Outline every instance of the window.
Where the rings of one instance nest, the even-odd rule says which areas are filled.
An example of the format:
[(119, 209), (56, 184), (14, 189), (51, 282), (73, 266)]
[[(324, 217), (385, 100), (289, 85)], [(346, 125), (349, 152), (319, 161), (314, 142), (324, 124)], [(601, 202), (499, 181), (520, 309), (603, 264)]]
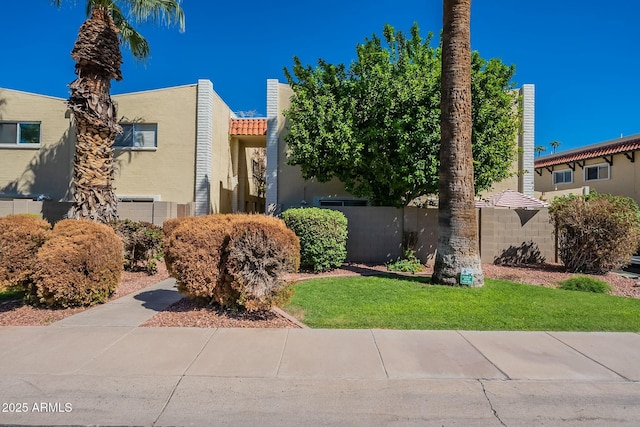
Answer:
[(571, 183), (573, 180), (573, 171), (569, 169), (565, 170), (559, 171), (554, 171), (553, 174), (553, 183), (554, 185), (559, 184), (564, 184)]
[(318, 204), (322, 207), (327, 207), (348, 206), (367, 206), (367, 200), (352, 200), (330, 199), (325, 200), (320, 200)]
[(585, 176), (585, 181), (601, 180), (605, 180), (609, 179), (610, 174), (609, 168), (610, 168), (609, 164), (598, 164), (600, 165), (586, 166), (584, 170)]
[(40, 144), (40, 122), (0, 122), (0, 144)]
[(157, 148), (157, 124), (145, 123), (136, 123), (134, 124), (121, 124), (123, 131), (123, 133), (117, 136), (114, 145), (115, 147), (124, 148)]

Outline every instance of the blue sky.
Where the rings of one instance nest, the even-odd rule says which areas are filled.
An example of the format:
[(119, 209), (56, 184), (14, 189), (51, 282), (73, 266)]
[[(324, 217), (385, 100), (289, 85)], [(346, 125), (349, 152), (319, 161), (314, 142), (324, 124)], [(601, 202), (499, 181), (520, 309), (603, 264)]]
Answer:
[[(146, 24), (138, 27), (151, 44), (151, 58), (145, 63), (138, 63), (126, 52), (124, 58), (123, 81), (114, 83), (112, 93), (121, 93), (194, 83), (201, 78), (210, 79), (218, 93), (234, 111), (256, 110), (263, 116), (266, 109), (266, 80), (274, 77), (285, 83), (282, 67), (291, 67), (294, 54), (307, 64), (315, 64), (319, 57), (334, 63), (348, 63), (355, 57), (355, 45), (375, 33), (380, 35), (385, 22), (405, 32), (417, 21), (424, 36), (429, 31), (439, 34), (442, 24), (442, 0), (394, 0), (294, 2), (183, 0), (187, 32), (180, 34), (176, 28), (157, 27)], [(472, 48), (486, 58), (496, 57), (516, 66), (515, 82), (519, 85), (529, 83), (536, 84), (536, 145), (547, 145), (554, 140), (560, 141), (559, 152), (640, 132), (640, 33), (637, 29), (640, 12), (640, 2), (632, 0), (611, 0), (607, 2), (591, 0), (473, 0), (472, 5)], [(67, 98), (68, 92), (66, 85), (74, 79), (74, 64), (69, 54), (84, 16), (84, 0), (70, 0), (58, 10), (47, 0), (2, 1), (2, 30), (3, 60), (0, 66), (0, 87)]]

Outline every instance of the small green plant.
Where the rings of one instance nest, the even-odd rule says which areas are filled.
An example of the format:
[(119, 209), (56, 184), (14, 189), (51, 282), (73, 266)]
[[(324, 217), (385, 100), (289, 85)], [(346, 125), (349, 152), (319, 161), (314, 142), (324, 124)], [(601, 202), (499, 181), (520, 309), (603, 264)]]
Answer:
[(347, 235), (347, 219), (341, 211), (317, 208), (293, 208), (284, 212), (282, 217), (287, 227), (293, 231), (300, 240), (300, 256), (302, 269), (317, 272), (331, 270), (338, 267), (345, 261), (347, 253), (346, 247)]
[(392, 271), (401, 272), (409, 272), (414, 274), (423, 270), (424, 266), (416, 256), (414, 250), (406, 250), (403, 258), (396, 261), (387, 265), (388, 270)]
[(601, 280), (586, 276), (576, 276), (569, 279), (559, 282), (559, 289), (568, 290), (597, 293), (609, 293), (611, 290), (611, 286), (607, 283)]
[(138, 222), (127, 219), (113, 222), (110, 225), (123, 242), (124, 254), (124, 267), (125, 271), (145, 271), (150, 275), (157, 273), (157, 261), (162, 259), (162, 229), (156, 225), (146, 222)]

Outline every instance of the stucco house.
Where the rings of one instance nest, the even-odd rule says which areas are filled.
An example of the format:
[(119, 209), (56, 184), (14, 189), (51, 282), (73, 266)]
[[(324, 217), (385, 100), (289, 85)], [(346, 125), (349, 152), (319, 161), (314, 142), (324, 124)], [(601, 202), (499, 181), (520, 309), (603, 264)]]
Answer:
[[(279, 212), (290, 207), (367, 205), (367, 201), (355, 198), (347, 192), (339, 181), (324, 183), (303, 180), (299, 168), (287, 165), (285, 137), (288, 126), (282, 112), (289, 107), (293, 90), (287, 85), (270, 78), (267, 82), (267, 118), (238, 118), (215, 91), (210, 80), (200, 80), (194, 84), (113, 96), (123, 130), (115, 145), (116, 176), (114, 185), (117, 197), (124, 203), (173, 203), (188, 207), (188, 214), (243, 212)], [(39, 198), (60, 201), (71, 201), (71, 182), (75, 135), (72, 120), (64, 99), (0, 88), (0, 200)], [(510, 188), (533, 197), (534, 85), (524, 85), (519, 91), (522, 101), (523, 127), (518, 139), (520, 154), (514, 161), (514, 171), (524, 171), (498, 184), (483, 198)], [(266, 156), (259, 153), (266, 148)]]
[(606, 193), (631, 197), (640, 203), (640, 164), (636, 162), (636, 152), (640, 150), (640, 134), (630, 136), (607, 141), (562, 152), (544, 156), (535, 159), (535, 182), (536, 196), (542, 199), (550, 201), (555, 197), (570, 193), (581, 194), (594, 190), (600, 193)]
[[(217, 94), (209, 80), (200, 80), (195, 84), (112, 96), (118, 107), (123, 133), (116, 141), (115, 150), (116, 176), (114, 185), (117, 196), (122, 202), (136, 202), (167, 201), (190, 206), (191, 214), (206, 214), (211, 212), (264, 211), (264, 200), (252, 175), (254, 153), (257, 147), (264, 146), (266, 126), (246, 126), (246, 121), (238, 118)], [(37, 198), (59, 201), (71, 201), (71, 183), (75, 136), (72, 120), (64, 99), (0, 88), (0, 199)]]

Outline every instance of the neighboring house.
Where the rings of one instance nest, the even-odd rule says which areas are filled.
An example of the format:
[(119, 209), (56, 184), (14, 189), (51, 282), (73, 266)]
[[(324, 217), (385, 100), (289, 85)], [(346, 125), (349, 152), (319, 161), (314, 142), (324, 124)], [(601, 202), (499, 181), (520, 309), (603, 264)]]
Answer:
[[(244, 212), (278, 212), (290, 207), (309, 206), (360, 206), (368, 204), (366, 200), (356, 198), (346, 192), (342, 183), (336, 180), (326, 183), (303, 180), (299, 168), (287, 165), (285, 137), (288, 127), (282, 112), (289, 107), (293, 91), (289, 86), (271, 78), (267, 83), (267, 118), (238, 118), (217, 94), (209, 80), (200, 80), (195, 84), (112, 96), (118, 107), (119, 122), (124, 130), (115, 143), (115, 193), (122, 202), (172, 202), (189, 206), (192, 214)], [(64, 99), (0, 88), (0, 199), (37, 198), (70, 202), (75, 135), (71, 115)], [(514, 176), (494, 186), (483, 198), (510, 188), (533, 197), (534, 121), (534, 85), (524, 85), (519, 91), (522, 99), (523, 121), (522, 133), (518, 136), (519, 157), (514, 160)]]
[[(253, 174), (255, 167), (252, 162), (256, 148), (265, 145), (266, 119), (239, 119), (216, 93), (211, 82), (207, 80), (199, 80), (197, 84), (112, 96), (118, 107), (119, 120), (124, 132), (116, 139), (114, 159), (117, 171), (114, 184), (116, 195), (123, 201), (165, 201), (191, 205), (191, 213), (204, 214), (215, 212), (264, 211), (264, 198), (260, 196)], [(0, 199), (39, 197), (56, 201), (68, 201), (72, 199), (70, 191), (75, 137), (71, 115), (66, 106), (67, 100), (0, 88)], [(258, 126), (248, 126), (246, 122), (263, 124)]]
[[(292, 207), (309, 206), (352, 206), (367, 205), (366, 200), (356, 198), (346, 192), (342, 183), (337, 180), (326, 183), (320, 183), (312, 180), (308, 181), (303, 180), (300, 169), (286, 164), (286, 144), (284, 140), (287, 124), (282, 112), (290, 107), (290, 99), (294, 93), (290, 86), (280, 83), (276, 80), (267, 80), (267, 117), (268, 122), (267, 139), (267, 187), (266, 196), (268, 209), (275, 211), (282, 211)], [(519, 92), (522, 102), (522, 128), (518, 138), (518, 157), (514, 159), (513, 169), (514, 175), (510, 178), (495, 184), (492, 190), (480, 195), (483, 199), (506, 190), (516, 190), (528, 196), (534, 196), (534, 180), (533, 176), (535, 136), (535, 86), (529, 84), (522, 87)]]
[(636, 162), (636, 152), (640, 150), (640, 133), (627, 137), (608, 141), (542, 157), (535, 159), (535, 182), (536, 196), (544, 200), (551, 201), (554, 197), (569, 193), (582, 194), (595, 190), (600, 193), (606, 193), (631, 197), (640, 203), (640, 163)]

